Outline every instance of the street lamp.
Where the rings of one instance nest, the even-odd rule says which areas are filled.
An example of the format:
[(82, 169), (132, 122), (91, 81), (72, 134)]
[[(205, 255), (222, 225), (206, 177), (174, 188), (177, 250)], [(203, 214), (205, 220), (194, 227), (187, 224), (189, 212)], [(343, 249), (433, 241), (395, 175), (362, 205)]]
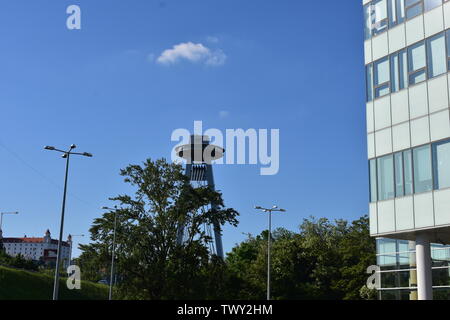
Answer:
[[(72, 262), (72, 253), (73, 241), (71, 241), (70, 244), (70, 251), (69, 264), (73, 263)], [(82, 234), (78, 235), (73, 235), (69, 234), (69, 235), (72, 239), (76, 237), (83, 237), (86, 235)]]
[(117, 224), (117, 213), (118, 209), (116, 205), (114, 208), (104, 207), (101, 208), (104, 210), (109, 210), (114, 213), (114, 227), (113, 236), (112, 251), (111, 270), (109, 288), (109, 300), (112, 300), (112, 291), (114, 283), (114, 272), (115, 252), (116, 230)]
[(268, 212), (269, 214), (268, 223), (269, 227), (268, 242), (268, 255), (267, 276), (267, 300), (269, 301), (271, 298), (270, 288), (271, 274), (271, 251), (270, 253), (271, 245), (271, 237), (272, 231), (271, 233), (272, 225), (272, 212), (286, 212), (286, 210), (284, 209), (278, 208), (278, 206), (274, 206), (270, 209), (261, 207), (259, 206), (255, 206), (255, 210), (260, 210), (266, 213)]
[(62, 158), (66, 159), (65, 179), (64, 186), (63, 198), (61, 216), (60, 230), (58, 246), (57, 255), (55, 275), (54, 282), (53, 296), (53, 300), (58, 300), (59, 284), (59, 265), (61, 257), (62, 240), (63, 236), (64, 220), (65, 209), (67, 189), (67, 185), (69, 164), (70, 156), (73, 155), (78, 155), (88, 157), (92, 157), (92, 154), (86, 152), (80, 153), (72, 152), (76, 147), (76, 145), (72, 144), (67, 151), (61, 150), (56, 148), (52, 146), (45, 146), (44, 148), (45, 150), (54, 151), (62, 153)]
[(20, 213), (18, 212), (0, 212), (0, 230), (2, 230), (2, 227), (3, 215), (8, 214), (12, 214), (16, 215)]

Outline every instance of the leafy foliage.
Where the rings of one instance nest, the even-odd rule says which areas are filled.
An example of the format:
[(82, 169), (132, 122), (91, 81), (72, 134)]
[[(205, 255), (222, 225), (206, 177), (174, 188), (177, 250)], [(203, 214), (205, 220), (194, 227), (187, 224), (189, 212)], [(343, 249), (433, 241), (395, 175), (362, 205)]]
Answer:
[[(272, 265), (272, 294), (275, 299), (339, 299), (354, 300), (362, 298), (360, 290), (367, 280), (366, 270), (368, 266), (375, 264), (375, 241), (369, 236), (368, 225), (369, 221), (367, 217), (363, 217), (350, 224), (342, 220), (338, 220), (332, 223), (327, 219), (305, 219), (300, 228), (300, 233), (295, 233), (282, 229), (276, 230), (273, 234)], [(245, 299), (264, 299), (266, 287), (267, 243), (267, 231), (255, 238), (250, 236), (247, 240), (234, 248), (227, 258), (229, 269), (240, 279), (237, 295)], [(364, 298), (367, 298), (367, 293), (363, 292)]]
[(20, 254), (17, 255), (13, 257), (8, 255), (4, 250), (0, 250), (0, 265), (21, 269), (33, 271), (38, 271), (39, 267), (39, 264), (35, 261), (30, 260), (25, 258)]
[[(116, 252), (117, 262), (117, 271), (119, 275), (118, 296), (127, 299), (192, 299), (208, 297), (215, 298), (218, 292), (218, 281), (209, 281), (210, 277), (218, 278), (224, 274), (219, 271), (224, 269), (223, 262), (209, 255), (208, 246), (212, 239), (201, 227), (205, 224), (219, 223), (221, 225), (228, 223), (236, 227), (238, 213), (232, 209), (226, 209), (220, 193), (206, 187), (193, 189), (181, 166), (169, 163), (163, 159), (154, 162), (149, 159), (141, 165), (131, 165), (120, 171), (126, 182), (135, 188), (135, 195), (120, 195), (111, 199), (120, 203), (122, 208), (114, 212), (110, 212), (95, 220), (90, 230), (93, 243), (89, 245), (79, 246), (83, 252), (78, 260), (83, 272), (87, 272), (89, 279), (96, 280), (103, 277), (108, 270), (111, 257), (111, 248), (114, 226), (114, 215), (117, 214)], [(178, 231), (182, 226), (186, 229), (182, 244), (177, 243)], [(214, 208), (206, 209), (210, 203), (215, 203)]]

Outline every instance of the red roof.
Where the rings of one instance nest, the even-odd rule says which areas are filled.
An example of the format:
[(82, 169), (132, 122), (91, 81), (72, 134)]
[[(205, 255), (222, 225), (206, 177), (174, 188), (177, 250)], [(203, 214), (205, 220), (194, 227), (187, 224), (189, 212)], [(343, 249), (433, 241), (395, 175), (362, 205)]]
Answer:
[[(2, 242), (3, 241), (5, 243), (40, 243), (44, 242), (44, 238), (31, 238), (25, 237), (23, 238), (3, 238)], [(51, 242), (53, 244), (58, 244), (58, 240), (56, 240), (52, 239)], [(69, 245), (67, 242), (63, 241), (62, 244), (64, 246), (69, 247)]]

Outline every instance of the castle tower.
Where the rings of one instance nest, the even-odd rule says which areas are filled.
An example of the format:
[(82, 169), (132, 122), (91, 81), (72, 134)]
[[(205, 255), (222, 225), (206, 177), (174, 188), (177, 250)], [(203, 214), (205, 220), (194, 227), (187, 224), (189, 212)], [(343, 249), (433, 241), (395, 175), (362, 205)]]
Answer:
[[(177, 155), (187, 161), (186, 168), (186, 175), (189, 177), (192, 184), (206, 185), (215, 191), (215, 186), (213, 172), (212, 161), (222, 158), (224, 154), (225, 150), (219, 146), (211, 145), (209, 137), (198, 135), (192, 135), (191, 138), (190, 144), (181, 146), (176, 149)], [(212, 228), (214, 233), (214, 248), (212, 248), (212, 252), (223, 259), (224, 257), (222, 241), (221, 227), (218, 222), (213, 222)], [(184, 232), (184, 228), (180, 228), (178, 234), (178, 242), (182, 244)], [(213, 209), (217, 208), (216, 203), (211, 203), (211, 208)]]
[(46, 244), (50, 244), (51, 242), (51, 234), (48, 228), (47, 230), (44, 237), (44, 243)]

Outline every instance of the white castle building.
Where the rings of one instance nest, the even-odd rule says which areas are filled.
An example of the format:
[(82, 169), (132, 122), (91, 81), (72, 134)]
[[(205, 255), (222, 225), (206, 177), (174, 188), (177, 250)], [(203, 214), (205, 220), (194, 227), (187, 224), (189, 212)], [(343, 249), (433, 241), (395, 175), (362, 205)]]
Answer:
[[(3, 238), (1, 229), (0, 231), (0, 243), (2, 243), (6, 253), (11, 256), (21, 255), (26, 259), (38, 261), (41, 260), (45, 263), (56, 263), (58, 243), (58, 240), (51, 239), (51, 235), (49, 230), (46, 231), (45, 236), (41, 238), (29, 237), (24, 236), (23, 238)], [(63, 262), (63, 266), (67, 267), (71, 258), (72, 240), (71, 234), (67, 239), (69, 240), (62, 242), (61, 258)]]

